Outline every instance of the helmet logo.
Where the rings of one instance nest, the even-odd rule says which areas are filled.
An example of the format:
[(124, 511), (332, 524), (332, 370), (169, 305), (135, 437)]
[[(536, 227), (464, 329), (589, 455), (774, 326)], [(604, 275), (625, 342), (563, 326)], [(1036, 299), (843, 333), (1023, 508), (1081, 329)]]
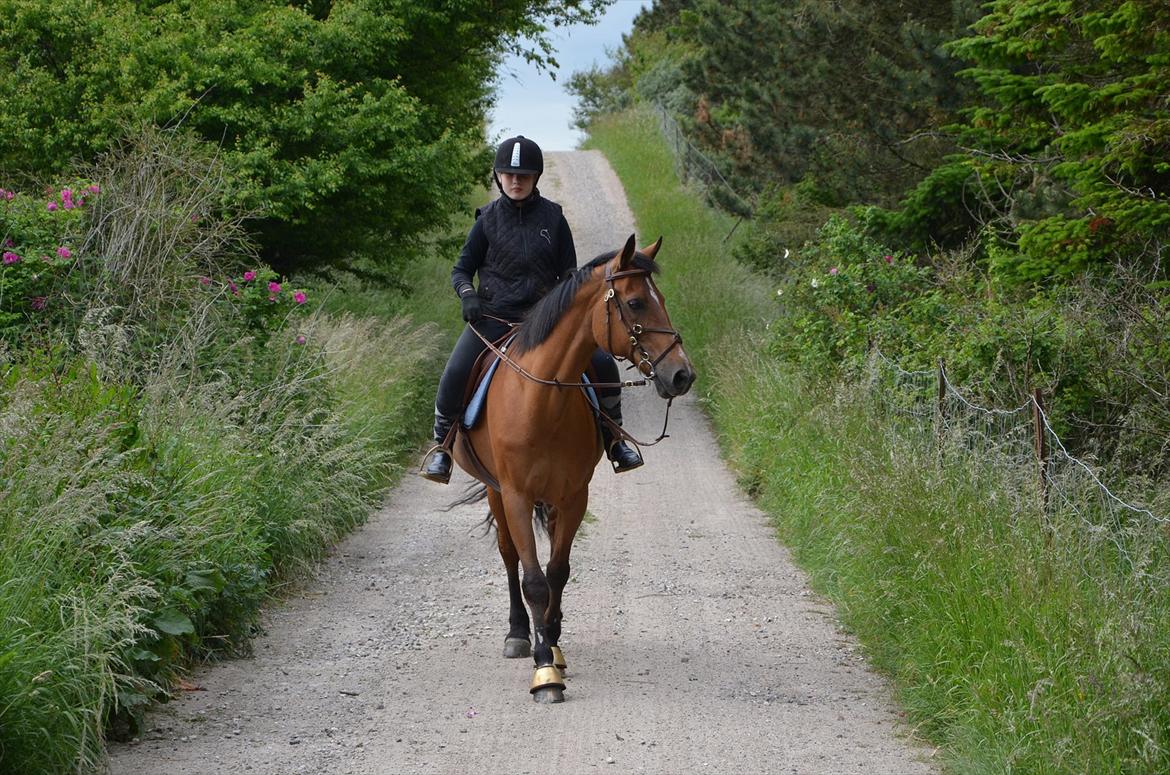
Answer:
[(515, 142), (513, 146), (511, 158), (510, 162), (510, 166), (515, 167), (520, 167), (520, 150), (521, 146), (519, 142)]

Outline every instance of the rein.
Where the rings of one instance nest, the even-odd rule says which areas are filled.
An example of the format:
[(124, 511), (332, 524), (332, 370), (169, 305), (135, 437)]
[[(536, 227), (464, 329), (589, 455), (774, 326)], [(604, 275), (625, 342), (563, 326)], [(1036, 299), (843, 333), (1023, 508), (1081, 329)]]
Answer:
[[(610, 337), (610, 300), (614, 302), (618, 319), (626, 329), (632, 351), (638, 354), (639, 362), (630, 366), (637, 368), (643, 379), (621, 381), (614, 383), (563, 382), (559, 380), (542, 378), (533, 375), (517, 363), (473, 326), (469, 326), (479, 339), (503, 362), (524, 378), (536, 383), (558, 388), (577, 388), (590, 387), (597, 388), (646, 386), (655, 376), (655, 369), (662, 359), (674, 349), (682, 344), (682, 338), (676, 329), (646, 328), (637, 323), (630, 324), (623, 312), (629, 305), (616, 294), (614, 281), (621, 277), (651, 274), (648, 270), (635, 268), (611, 273), (607, 264), (604, 280), (609, 287), (601, 298), (606, 310), (607, 341)], [(653, 442), (639, 441), (611, 419), (598, 407), (598, 412), (603, 420), (618, 436), (639, 446), (653, 446), (670, 436), (666, 433), (673, 397), (668, 399), (662, 432)], [(673, 341), (657, 358), (652, 359), (638, 337), (645, 333), (660, 333), (672, 335)], [(485, 316), (513, 327), (518, 324), (490, 316)]]

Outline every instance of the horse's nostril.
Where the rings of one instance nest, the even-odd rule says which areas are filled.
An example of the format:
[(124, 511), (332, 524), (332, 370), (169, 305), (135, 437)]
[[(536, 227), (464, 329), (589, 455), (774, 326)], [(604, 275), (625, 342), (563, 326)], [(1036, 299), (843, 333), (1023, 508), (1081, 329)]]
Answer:
[(685, 393), (691, 386), (695, 378), (695, 374), (689, 369), (684, 368), (676, 372), (672, 380), (673, 386), (679, 395)]

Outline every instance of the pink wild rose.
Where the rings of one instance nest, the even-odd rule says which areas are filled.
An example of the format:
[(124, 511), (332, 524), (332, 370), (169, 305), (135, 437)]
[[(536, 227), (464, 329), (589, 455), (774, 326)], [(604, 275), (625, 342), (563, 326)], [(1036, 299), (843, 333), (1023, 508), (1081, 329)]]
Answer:
[(21, 261), (21, 257), (17, 254), (10, 251), (3, 252), (2, 260), (4, 265), (11, 265)]
[(281, 285), (275, 281), (271, 281), (268, 285), (268, 289), (272, 295), (278, 294), (281, 290)]
[(100, 193), (100, 188), (98, 184), (92, 184), (87, 189), (90, 193), (95, 194)]
[(829, 270), (829, 274), (834, 276), (838, 274), (838, 267), (834, 266)]
[(256, 273), (253, 271), (246, 271), (243, 276), (243, 280), (247, 283), (256, 279)]
[(884, 256), (884, 261), (888, 264), (892, 264), (894, 259), (895, 258), (891, 255), (888, 254)]
[(306, 302), (307, 298), (306, 294), (302, 291), (298, 291), (294, 293), (294, 299), (297, 304), (303, 304)]
[(307, 341), (305, 335), (298, 335), (295, 339), (295, 343), (298, 345), (304, 345)]
[(58, 210), (58, 205), (54, 202), (51, 201), (47, 203), (47, 210), (51, 212)]
[(68, 259), (72, 257), (71, 251), (65, 246), (62, 246), (57, 248), (56, 252), (59, 257), (63, 259)]
[(210, 286), (212, 281), (210, 277), (206, 276), (201, 276), (199, 279), (199, 283), (204, 286)]

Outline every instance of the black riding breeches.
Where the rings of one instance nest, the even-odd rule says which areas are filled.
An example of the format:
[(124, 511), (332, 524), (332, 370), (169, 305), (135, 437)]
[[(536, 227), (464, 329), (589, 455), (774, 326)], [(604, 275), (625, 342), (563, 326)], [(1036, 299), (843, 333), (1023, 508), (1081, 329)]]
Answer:
[[(436, 413), (452, 420), (461, 412), (466, 385), (475, 362), (486, 346), (468, 324), (461, 334), (448, 360), (441, 378), (436, 399)], [(609, 354), (599, 349), (592, 355), (592, 365), (598, 380), (604, 383), (617, 383), (620, 379), (617, 364)], [(472, 324), (488, 341), (494, 341), (506, 333), (509, 326), (496, 320), (485, 318)], [(597, 389), (599, 399), (609, 407), (620, 402), (620, 387)]]

